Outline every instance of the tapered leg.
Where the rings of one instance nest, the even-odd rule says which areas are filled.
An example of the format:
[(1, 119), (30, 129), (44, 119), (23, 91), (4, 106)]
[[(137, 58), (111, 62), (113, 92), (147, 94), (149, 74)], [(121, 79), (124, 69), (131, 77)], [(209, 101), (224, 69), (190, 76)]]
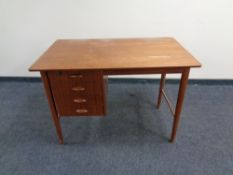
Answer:
[(64, 142), (62, 134), (61, 126), (59, 117), (58, 116), (58, 115), (55, 104), (51, 90), (50, 85), (50, 83), (46, 72), (41, 72), (41, 77), (43, 81), (44, 86), (46, 93), (52, 115), (53, 121), (56, 128), (56, 130), (59, 140), (59, 141), (62, 145)]
[(157, 103), (157, 108), (159, 109), (161, 103), (162, 97), (162, 90), (164, 87), (166, 75), (164, 72), (162, 75), (161, 73), (161, 77), (160, 84), (159, 93)]
[(176, 135), (178, 126), (180, 119), (180, 115), (182, 110), (183, 100), (184, 102), (185, 91), (188, 83), (188, 79), (189, 73), (190, 68), (185, 68), (182, 73), (181, 79), (180, 82), (179, 90), (178, 95), (176, 106), (174, 118), (172, 131), (171, 135), (170, 142), (174, 142)]

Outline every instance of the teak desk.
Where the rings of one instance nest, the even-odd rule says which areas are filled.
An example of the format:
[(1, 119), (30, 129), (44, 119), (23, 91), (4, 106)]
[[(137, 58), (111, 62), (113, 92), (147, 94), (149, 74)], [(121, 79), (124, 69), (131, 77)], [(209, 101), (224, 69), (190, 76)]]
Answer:
[[(60, 143), (64, 143), (60, 122), (60, 117), (67, 116), (102, 116), (106, 114), (106, 97), (107, 75), (147, 74), (161, 74), (160, 86), (157, 104), (158, 109), (163, 96), (167, 102), (174, 118), (170, 142), (174, 141), (179, 121), (190, 69), (192, 67), (199, 67), (202, 65), (191, 55), (173, 38), (141, 38), (139, 39), (107, 39), (71, 40), (58, 40), (30, 67), (29, 71), (40, 71), (44, 85), (57, 133)], [(174, 107), (165, 93), (164, 88), (166, 74), (174, 74), (177, 73), (181, 74), (181, 77), (176, 107)]]

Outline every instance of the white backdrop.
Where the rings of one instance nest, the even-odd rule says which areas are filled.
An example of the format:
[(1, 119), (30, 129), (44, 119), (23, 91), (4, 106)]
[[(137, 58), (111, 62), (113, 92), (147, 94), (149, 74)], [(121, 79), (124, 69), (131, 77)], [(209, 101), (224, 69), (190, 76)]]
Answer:
[(200, 61), (204, 66), (200, 69), (194, 69), (191, 73), (191, 78), (226, 79), (233, 79), (233, 0), (194, 0), (190, 1), (186, 0), (178, 0), (174, 1), (168, 0), (62, 0), (0, 0), (0, 76), (38, 76), (38, 73), (30, 73), (27, 69), (57, 38), (109, 38), (173, 36)]

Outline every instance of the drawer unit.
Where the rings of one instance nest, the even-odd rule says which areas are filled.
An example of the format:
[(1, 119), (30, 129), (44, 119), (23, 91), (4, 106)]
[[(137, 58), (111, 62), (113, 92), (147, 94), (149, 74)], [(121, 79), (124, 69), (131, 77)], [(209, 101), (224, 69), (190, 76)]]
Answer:
[(51, 86), (51, 89), (54, 97), (55, 103), (57, 109), (59, 114), (63, 116), (82, 116), (101, 115), (105, 115), (105, 102), (106, 104), (105, 95), (105, 84), (102, 73), (101, 71), (87, 71), (89, 72), (81, 71), (52, 71), (47, 73), (48, 75)]

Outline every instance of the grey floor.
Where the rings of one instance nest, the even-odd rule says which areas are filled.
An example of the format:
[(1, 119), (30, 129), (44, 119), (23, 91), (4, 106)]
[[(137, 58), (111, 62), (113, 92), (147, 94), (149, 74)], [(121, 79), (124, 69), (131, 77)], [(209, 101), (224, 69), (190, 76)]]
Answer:
[[(166, 174), (189, 175), (209, 174), (224, 175), (233, 175), (233, 85), (201, 85), (191, 84), (188, 88), (177, 139), (174, 144), (170, 144), (167, 140), (170, 134), (172, 118), (166, 104), (163, 103), (160, 110), (156, 110), (154, 103), (157, 96), (158, 84), (141, 81), (137, 83), (110, 83), (108, 95), (108, 115), (103, 118), (99, 117), (89, 118), (62, 118), (62, 126), (66, 145), (59, 145), (53, 125), (41, 82), (6, 82), (0, 82), (0, 175), (6, 175), (57, 174), (68, 174), (103, 175), (107, 174), (118, 175)], [(174, 102), (177, 92), (177, 84), (167, 84), (167, 91)]]

